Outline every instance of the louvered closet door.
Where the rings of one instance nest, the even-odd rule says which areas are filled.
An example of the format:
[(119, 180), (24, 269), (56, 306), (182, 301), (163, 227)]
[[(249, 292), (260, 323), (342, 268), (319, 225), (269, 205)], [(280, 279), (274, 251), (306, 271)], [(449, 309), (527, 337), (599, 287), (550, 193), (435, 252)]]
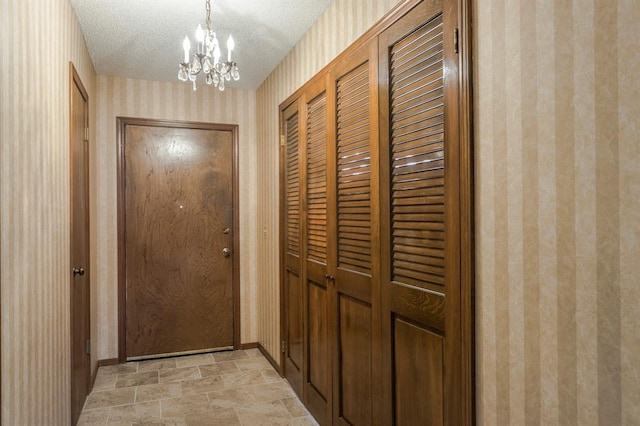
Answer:
[(330, 376), (330, 345), (328, 336), (329, 318), (327, 268), (327, 109), (327, 97), (324, 88), (324, 80), (310, 87), (302, 97), (305, 110), (305, 129), (302, 141), (304, 148), (303, 198), (305, 203), (303, 228), (304, 226), (305, 288), (305, 309), (306, 333), (304, 383), (305, 383), (304, 398), (312, 414), (322, 423), (327, 419), (331, 395)]
[(332, 259), (330, 266), (332, 303), (334, 347), (333, 384), (334, 393), (333, 408), (333, 424), (372, 425), (372, 337), (379, 335), (378, 324), (374, 317), (378, 302), (377, 282), (378, 272), (378, 249), (377, 188), (378, 182), (377, 165), (378, 136), (377, 131), (377, 71), (374, 60), (377, 52), (377, 44), (370, 44), (351, 55), (349, 59), (334, 68), (328, 90), (331, 94), (331, 102), (335, 109), (332, 133), (336, 139), (332, 146), (331, 156), (335, 182), (331, 186), (334, 196), (332, 200)]
[(457, 104), (457, 60), (453, 48), (455, 20), (453, 5), (444, 7), (440, 0), (423, 3), (380, 36), (380, 65), (381, 81), (388, 81), (388, 86), (381, 86), (381, 107), (382, 221), (382, 279), (384, 356), (386, 399), (386, 419), (389, 424), (410, 425), (458, 424), (460, 379), (458, 361), (460, 345), (459, 296), (460, 241), (459, 232)]
[(300, 118), (297, 102), (286, 109), (282, 115), (281, 132), (285, 137), (281, 161), (283, 178), (281, 185), (281, 192), (284, 196), (282, 233), (283, 239), (281, 243), (284, 248), (283, 283), (283, 297), (285, 317), (283, 330), (285, 375), (298, 395), (302, 396), (302, 374), (304, 362), (304, 318), (303, 314), (304, 300), (304, 288), (301, 274), (302, 228), (301, 210), (302, 206), (301, 198), (300, 145)]

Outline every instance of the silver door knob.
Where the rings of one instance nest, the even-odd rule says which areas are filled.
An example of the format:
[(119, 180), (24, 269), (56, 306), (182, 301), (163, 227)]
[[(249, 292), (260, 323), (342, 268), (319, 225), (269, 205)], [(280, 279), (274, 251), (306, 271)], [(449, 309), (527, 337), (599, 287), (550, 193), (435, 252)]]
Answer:
[(229, 257), (231, 253), (231, 250), (230, 249), (225, 247), (224, 249), (223, 247), (222, 253), (224, 257)]
[(82, 276), (86, 273), (85, 272), (84, 268), (80, 267), (82, 268), (73, 268), (73, 274), (74, 276), (78, 275)]

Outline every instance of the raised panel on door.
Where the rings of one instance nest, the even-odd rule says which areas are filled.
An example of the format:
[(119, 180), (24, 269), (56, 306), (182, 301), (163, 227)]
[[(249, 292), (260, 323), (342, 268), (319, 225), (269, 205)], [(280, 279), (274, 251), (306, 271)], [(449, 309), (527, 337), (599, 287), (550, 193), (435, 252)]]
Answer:
[(339, 342), (341, 358), (340, 363), (339, 388), (340, 404), (339, 411), (340, 415), (339, 424), (368, 425), (372, 424), (372, 409), (371, 405), (372, 397), (372, 314), (370, 305), (341, 293), (338, 300), (339, 334)]
[[(457, 64), (453, 50), (455, 11), (450, 0), (435, 0), (423, 2), (379, 36), (381, 90), (380, 103), (382, 229), (386, 230), (382, 235), (382, 280), (383, 368), (385, 389), (384, 424), (457, 424), (461, 414), (456, 402), (461, 399), (459, 378), (460, 324), (459, 308), (460, 226), (458, 187), (457, 84)], [(421, 402), (415, 399), (417, 394), (424, 396)]]
[(309, 280), (308, 287), (307, 321), (308, 327), (308, 362), (305, 374), (306, 380), (305, 401), (312, 415), (322, 424), (326, 423), (328, 406), (328, 399), (330, 395), (330, 351), (328, 329), (328, 296), (326, 287)]
[(332, 134), (335, 138), (331, 155), (334, 170), (332, 190), (334, 195), (332, 202), (332, 228), (335, 232), (330, 252), (333, 256), (330, 266), (333, 325), (334, 334), (333, 343), (334, 347), (333, 368), (334, 373), (333, 424), (370, 424), (372, 420), (372, 385), (373, 379), (372, 336), (378, 336), (377, 322), (373, 320), (378, 301), (378, 253), (379, 249), (377, 203), (378, 168), (377, 101), (377, 72), (375, 66), (376, 44), (367, 44), (353, 53), (350, 57), (336, 66), (332, 73), (330, 82), (331, 102), (334, 108)]
[(297, 394), (302, 397), (303, 393), (302, 376), (304, 365), (304, 285), (301, 274), (301, 209), (302, 205), (301, 192), (300, 155), (299, 153), (300, 131), (298, 105), (295, 103), (283, 111), (281, 124), (284, 141), (282, 164), (282, 175), (281, 190), (283, 194), (282, 215), (283, 219), (282, 228), (283, 265), (284, 325), (282, 332), (284, 359), (283, 364), (285, 376)]
[(299, 275), (291, 270), (287, 270), (285, 279), (287, 312), (287, 326), (286, 341), (289, 343), (286, 346), (286, 376), (294, 389), (300, 395), (302, 395), (301, 382), (301, 377), (304, 359), (303, 352), (304, 325), (303, 312), (303, 289)]
[(320, 81), (310, 87), (302, 97), (304, 104), (304, 121), (305, 125), (302, 141), (304, 149), (303, 198), (305, 202), (304, 215), (304, 257), (307, 303), (305, 312), (307, 328), (306, 341), (306, 366), (304, 374), (305, 391), (304, 397), (310, 411), (322, 424), (327, 417), (331, 395), (330, 378), (330, 358), (328, 294), (327, 281), (327, 243), (328, 237), (327, 202), (327, 97), (324, 88), (324, 81)]
[(407, 321), (400, 317), (394, 315), (392, 328), (393, 338), (393, 370), (394, 380), (393, 385), (395, 390), (394, 399), (394, 425), (426, 425), (443, 424), (443, 340), (442, 336), (414, 323)]

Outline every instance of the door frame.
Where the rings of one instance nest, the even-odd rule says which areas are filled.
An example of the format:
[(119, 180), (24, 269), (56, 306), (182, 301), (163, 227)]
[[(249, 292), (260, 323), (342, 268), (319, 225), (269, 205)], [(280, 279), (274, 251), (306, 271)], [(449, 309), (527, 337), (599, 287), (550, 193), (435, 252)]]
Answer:
[[(73, 108), (74, 86), (78, 88), (84, 101), (85, 129), (89, 129), (89, 96), (73, 63), (69, 61), (69, 169), (70, 195), (69, 200), (70, 212), (69, 216), (70, 232), (70, 260), (69, 268), (70, 274), (70, 291), (69, 295), (70, 305), (69, 313), (70, 317), (70, 362), (71, 370), (70, 379), (71, 413), (73, 417), (74, 402), (73, 397), (75, 384), (73, 378), (74, 352), (73, 344), (74, 326), (73, 320), (75, 315), (73, 290), (74, 284), (74, 276), (71, 272), (74, 267), (73, 261), (74, 243), (73, 220), (74, 211), (73, 206), (74, 202), (73, 198), (74, 188), (73, 157), (74, 159), (73, 148), (74, 139), (77, 135), (74, 132)], [(85, 266), (87, 301), (85, 309), (86, 321), (86, 340), (91, 340), (91, 271), (89, 267), (91, 263), (90, 206), (90, 180), (89, 145), (86, 141), (87, 147), (84, 172), (86, 181), (86, 222), (85, 231), (87, 238), (87, 257), (89, 264)], [(87, 354), (89, 358), (86, 378), (88, 394), (91, 390), (92, 367), (91, 355)], [(85, 135), (87, 141), (90, 135)]]
[(126, 221), (125, 202), (125, 134), (127, 125), (184, 129), (230, 131), (232, 135), (232, 252), (232, 286), (233, 308), (233, 346), (236, 350), (241, 348), (240, 323), (240, 275), (239, 271), (240, 259), (239, 226), (239, 157), (238, 139), (239, 125), (171, 120), (152, 119), (116, 116), (118, 154), (117, 159), (117, 217), (118, 239), (118, 362), (122, 363), (126, 361), (126, 268), (125, 225)]

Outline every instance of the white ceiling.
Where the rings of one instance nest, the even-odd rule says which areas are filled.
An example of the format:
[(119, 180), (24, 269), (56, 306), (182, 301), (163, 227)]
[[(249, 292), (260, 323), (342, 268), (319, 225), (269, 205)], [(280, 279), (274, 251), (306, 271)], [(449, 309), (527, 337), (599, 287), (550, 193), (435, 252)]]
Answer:
[[(182, 42), (186, 34), (195, 44), (195, 31), (199, 23), (204, 27), (205, 17), (205, 0), (70, 0), (82, 28), (91, 58), (98, 74), (162, 81), (177, 81), (178, 63), (183, 60)], [(256, 89), (329, 5), (332, 0), (211, 0), (212, 29), (216, 32), (226, 55), (226, 40), (231, 33), (235, 41), (233, 57), (238, 64), (241, 76), (240, 82), (229, 82), (229, 88)]]

